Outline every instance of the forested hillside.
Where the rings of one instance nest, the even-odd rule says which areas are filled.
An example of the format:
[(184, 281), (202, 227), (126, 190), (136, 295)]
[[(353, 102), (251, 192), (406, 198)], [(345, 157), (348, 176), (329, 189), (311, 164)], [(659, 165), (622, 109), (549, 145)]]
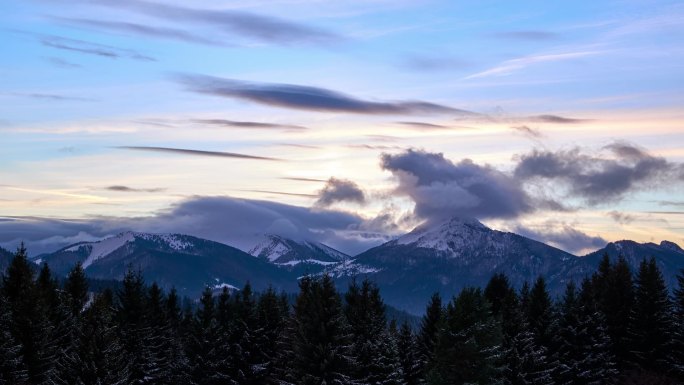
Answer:
[(637, 272), (631, 272), (626, 260), (604, 258), (597, 272), (580, 283), (569, 283), (561, 299), (553, 301), (542, 276), (517, 292), (504, 274), (494, 275), (485, 288), (468, 287), (452, 298), (433, 296), (417, 328), (389, 319), (379, 288), (371, 281), (352, 282), (344, 293), (338, 292), (331, 277), (302, 277), (294, 304), (272, 289), (256, 294), (248, 285), (239, 290), (215, 292), (207, 287), (197, 304), (182, 306), (176, 291), (163, 292), (156, 283), (146, 284), (139, 272), (129, 271), (119, 289), (92, 292), (80, 262), (61, 285), (44, 264), (37, 275), (26, 257), (26, 250), (20, 247), (1, 281), (0, 297), (0, 384), (439, 384), (677, 384), (684, 380), (684, 275), (680, 275), (678, 289), (670, 296), (655, 261), (643, 260)]

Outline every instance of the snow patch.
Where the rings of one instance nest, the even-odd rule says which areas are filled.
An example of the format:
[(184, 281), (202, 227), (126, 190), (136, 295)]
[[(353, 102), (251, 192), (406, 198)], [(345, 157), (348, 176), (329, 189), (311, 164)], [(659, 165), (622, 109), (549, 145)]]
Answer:
[(83, 268), (86, 268), (99, 259), (108, 255), (122, 247), (128, 243), (134, 241), (135, 235), (131, 232), (125, 232), (127, 233), (122, 233), (114, 237), (108, 238), (98, 242), (94, 242), (87, 245), (90, 246), (90, 253), (83, 263)]

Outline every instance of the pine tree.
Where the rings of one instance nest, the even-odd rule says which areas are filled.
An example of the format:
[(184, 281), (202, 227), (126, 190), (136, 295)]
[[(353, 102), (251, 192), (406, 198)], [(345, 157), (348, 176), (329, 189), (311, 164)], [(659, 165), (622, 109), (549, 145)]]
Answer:
[(88, 284), (83, 267), (80, 261), (71, 269), (67, 276), (67, 279), (64, 286), (64, 290), (70, 303), (69, 303), (73, 316), (77, 316), (83, 309), (88, 299)]
[(356, 359), (355, 370), (355, 377), (360, 383), (369, 384), (399, 384), (403, 375), (399, 364), (396, 344), (388, 332), (386, 325), (385, 306), (380, 296), (378, 287), (365, 278), (359, 287), (354, 279), (345, 295), (345, 315), (353, 336), (352, 353)]
[(429, 383), (434, 384), (495, 384), (500, 382), (502, 371), (498, 364), (501, 360), (501, 351), (502, 335), (498, 320), (491, 315), (490, 306), (479, 288), (466, 288), (448, 304), (444, 314), (444, 320), (440, 329), (438, 343), (436, 347), (435, 364), (429, 375)]
[(396, 335), (399, 360), (403, 375), (403, 383), (407, 385), (418, 385), (420, 380), (420, 363), (418, 355), (418, 349), (415, 337), (408, 323), (404, 321)]
[(22, 347), (15, 339), (11, 331), (12, 323), (10, 311), (8, 304), (5, 298), (4, 294), (0, 293), (0, 385), (5, 385), (20, 384), (27, 380), (27, 374), (22, 361), (21, 353)]
[(300, 291), (295, 302), (293, 315), (287, 333), (287, 341), (281, 346), (288, 347), (282, 351), (280, 379), (282, 383), (288, 383), (306, 385), (341, 385), (351, 383), (351, 371), (354, 361), (350, 353), (351, 337), (343, 312), (341, 300), (330, 277), (326, 275), (318, 280), (308, 276), (300, 280)]
[(188, 353), (191, 369), (191, 380), (199, 385), (221, 384), (225, 383), (232, 384), (236, 379), (231, 378), (231, 366), (227, 363), (228, 357), (224, 356), (221, 346), (227, 346), (227, 339), (220, 334), (220, 329), (217, 321), (216, 306), (211, 288), (206, 287), (200, 299), (200, 305), (192, 322), (192, 334), (188, 343)]
[(593, 277), (592, 286), (599, 285), (597, 290), (599, 307), (606, 322), (607, 332), (610, 338), (611, 351), (619, 368), (625, 368), (630, 358), (630, 341), (628, 329), (634, 301), (634, 287), (630, 267), (624, 257), (619, 256), (616, 263), (612, 266), (608, 274), (603, 273)]
[(271, 286), (259, 297), (256, 316), (257, 322), (256, 342), (260, 347), (260, 355), (257, 359), (260, 370), (259, 377), (263, 381), (273, 381), (274, 379), (278, 350), (278, 345), (283, 333), (289, 313), (289, 305), (283, 306), (281, 299)]
[(673, 342), (674, 346), (673, 353), (673, 362), (672, 375), (676, 377), (679, 381), (684, 381), (684, 271), (683, 269), (677, 277), (677, 281), (678, 285), (674, 292), (674, 312), (673, 310), (674, 318), (673, 327), (674, 325)]
[(443, 316), (442, 300), (439, 293), (434, 293), (431, 298), (427, 306), (426, 311), (421, 321), (420, 329), (417, 338), (417, 345), (419, 364), (419, 375), (420, 383), (425, 383), (427, 380), (427, 376), (433, 364), (436, 344)]
[(130, 270), (125, 274), (121, 289), (118, 291), (118, 307), (116, 313), (118, 320), (118, 328), (125, 352), (130, 364), (130, 373), (132, 384), (141, 384), (145, 383), (148, 374), (147, 362), (149, 359), (149, 352), (147, 344), (147, 338), (150, 333), (145, 317), (147, 301), (147, 295), (143, 278), (140, 271), (135, 272)]
[(635, 301), (631, 316), (629, 327), (629, 332), (631, 343), (630, 351), (633, 364), (646, 371), (661, 372), (668, 372), (672, 367), (672, 337), (671, 333), (672, 327), (671, 304), (663, 277), (657, 266), (654, 257), (649, 261), (643, 260), (640, 265), (636, 280)]

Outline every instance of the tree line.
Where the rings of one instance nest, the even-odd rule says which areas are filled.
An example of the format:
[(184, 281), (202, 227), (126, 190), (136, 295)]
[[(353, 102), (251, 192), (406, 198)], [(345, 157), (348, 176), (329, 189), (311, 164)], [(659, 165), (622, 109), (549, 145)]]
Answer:
[(410, 385), (427, 384), (538, 384), (675, 384), (684, 382), (684, 272), (679, 277), (679, 287), (670, 295), (655, 260), (643, 261), (634, 275), (623, 258), (612, 261), (606, 255), (595, 273), (578, 284), (570, 281), (562, 297), (553, 300), (542, 277), (516, 291), (503, 273), (494, 275), (484, 289), (469, 287), (444, 303), (439, 293), (432, 296), (418, 328), (387, 319), (385, 306), (377, 286), (369, 280), (355, 281), (341, 294), (329, 276), (302, 278), (294, 301), (272, 289), (255, 294), (248, 284), (240, 291), (223, 290), (217, 294), (208, 287), (194, 306), (183, 306), (176, 290), (164, 291), (156, 284), (146, 285), (140, 272), (128, 271), (119, 289), (91, 293), (82, 265), (78, 262), (61, 284), (44, 264), (37, 275), (22, 246), (18, 249), (0, 284), (0, 384), (126, 385), (131, 384), (303, 384), (307, 385), (362, 384)]

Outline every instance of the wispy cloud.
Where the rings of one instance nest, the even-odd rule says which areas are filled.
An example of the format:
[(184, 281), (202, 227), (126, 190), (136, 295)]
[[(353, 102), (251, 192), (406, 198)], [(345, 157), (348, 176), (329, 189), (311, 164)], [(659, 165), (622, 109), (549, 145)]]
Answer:
[(324, 179), (311, 178), (297, 177), (282, 177), (279, 179), (295, 181), (312, 182), (325, 182), (328, 180)]
[(252, 192), (270, 194), (282, 195), (287, 196), (292, 196), (310, 198), (315, 198), (318, 196), (315, 194), (293, 193), (288, 192), (276, 191), (269, 190), (247, 189), (242, 189), (237, 191)]
[(529, 137), (536, 139), (540, 138), (543, 136), (541, 132), (537, 129), (532, 128), (526, 125), (520, 125), (518, 126), (512, 126), (511, 128)]
[(152, 152), (179, 154), (184, 155), (214, 157), (231, 158), (259, 160), (278, 161), (283, 161), (282, 159), (267, 157), (249, 155), (237, 153), (227, 152), (209, 151), (163, 147), (145, 146), (119, 146), (114, 148), (128, 150)]
[(557, 39), (560, 35), (556, 33), (550, 31), (534, 30), (520, 30), (516, 31), (507, 31), (494, 33), (489, 36), (496, 38), (510, 40), (537, 41), (541, 41), (552, 40)]
[(192, 119), (191, 122), (207, 125), (225, 127), (249, 128), (252, 129), (267, 129), (292, 130), (299, 131), (306, 130), (309, 128), (299, 125), (295, 125), (271, 123), (247, 121), (238, 121), (222, 119)]
[(396, 123), (401, 125), (411, 127), (422, 130), (441, 130), (462, 129), (473, 129), (473, 127), (461, 126), (449, 126), (445, 125), (414, 121), (400, 121)]
[(64, 95), (57, 94), (37, 93), (29, 93), (13, 92), (11, 93), (6, 93), (6, 95), (36, 99), (48, 100), (55, 101), (79, 101), (92, 102), (97, 100), (92, 98), (80, 97)]
[(516, 71), (521, 70), (535, 64), (549, 62), (555, 62), (575, 59), (595, 55), (602, 53), (601, 51), (591, 50), (586, 51), (582, 51), (534, 55), (505, 61), (494, 67), (465, 77), (464, 79), (473, 79), (494, 76), (503, 76), (508, 75)]
[(304, 24), (242, 11), (195, 8), (138, 0), (121, 0), (117, 1), (101, 0), (94, 0), (87, 3), (121, 9), (172, 22), (178, 25), (187, 25), (192, 24), (213, 29), (213, 32), (234, 34), (257, 41), (282, 44), (304, 43), (309, 44), (326, 44), (343, 39), (337, 34), (323, 29), (310, 26)]
[(156, 61), (155, 58), (142, 54), (134, 50), (119, 48), (107, 45), (80, 40), (50, 35), (39, 35), (38, 38), (41, 44), (47, 47), (64, 50), (113, 59), (126, 58), (142, 61)]
[(49, 57), (45, 58), (49, 63), (57, 67), (69, 69), (81, 68), (83, 67), (79, 64), (73, 63), (63, 59), (56, 57)]
[(179, 29), (173, 28), (152, 26), (129, 22), (71, 18), (55, 18), (55, 20), (71, 25), (121, 33), (133, 34), (148, 37), (167, 39), (200, 44), (219, 46), (227, 46), (228, 44), (220, 41), (207, 38)]
[(475, 113), (438, 104), (422, 101), (379, 102), (364, 100), (335, 91), (323, 88), (288, 84), (262, 83), (255, 83), (203, 75), (187, 75), (175, 75), (175, 80), (186, 87), (190, 91), (199, 93), (245, 100), (265, 105), (304, 110), (327, 112), (341, 112), (363, 114), (443, 114), (447, 113), (468, 116), (475, 115)]
[(533, 122), (549, 123), (566, 124), (572, 124), (583, 123), (592, 121), (592, 119), (587, 119), (571, 118), (555, 115), (537, 115), (535, 116), (530, 116), (522, 119)]
[(114, 185), (105, 187), (105, 190), (117, 192), (140, 192), (151, 193), (162, 192), (166, 190), (165, 188), (135, 188), (123, 185)]

